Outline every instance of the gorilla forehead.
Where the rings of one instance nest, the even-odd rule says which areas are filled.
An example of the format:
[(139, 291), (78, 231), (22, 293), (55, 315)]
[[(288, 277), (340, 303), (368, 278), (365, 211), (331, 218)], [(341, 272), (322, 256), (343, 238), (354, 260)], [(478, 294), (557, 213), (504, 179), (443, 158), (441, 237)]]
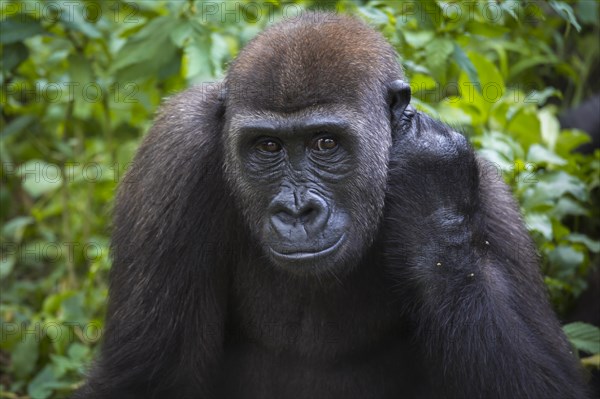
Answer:
[(293, 112), (284, 113), (268, 110), (253, 110), (244, 108), (235, 113), (228, 114), (228, 122), (227, 129), (230, 138), (237, 139), (247, 131), (272, 130), (277, 130), (281, 129), (295, 134), (296, 128), (306, 128), (312, 125), (325, 127), (329, 125), (336, 127), (336, 133), (343, 134), (347, 131), (362, 132), (368, 127), (368, 119), (364, 117), (364, 111), (356, 107), (340, 104), (322, 104), (309, 106)]
[(367, 98), (372, 101), (374, 95), (384, 98), (386, 93), (384, 89), (388, 83), (403, 76), (394, 50), (379, 33), (374, 31), (362, 22), (346, 16), (308, 13), (297, 19), (274, 25), (248, 44), (231, 66), (225, 82), (228, 92), (228, 102), (233, 105), (251, 104), (253, 109), (264, 109), (283, 112), (289, 112), (316, 105), (340, 102), (357, 103)]

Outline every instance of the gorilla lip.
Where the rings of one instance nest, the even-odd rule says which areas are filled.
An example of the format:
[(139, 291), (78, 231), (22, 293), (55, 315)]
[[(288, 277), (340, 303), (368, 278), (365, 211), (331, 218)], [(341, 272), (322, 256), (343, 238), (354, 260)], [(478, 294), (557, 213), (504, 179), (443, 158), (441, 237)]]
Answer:
[(319, 251), (315, 252), (304, 252), (302, 251), (286, 253), (282, 253), (270, 248), (271, 253), (278, 258), (285, 260), (292, 261), (312, 259), (318, 257), (328, 256), (334, 252), (340, 247), (344, 240), (346, 234), (342, 234), (335, 244), (329, 247)]

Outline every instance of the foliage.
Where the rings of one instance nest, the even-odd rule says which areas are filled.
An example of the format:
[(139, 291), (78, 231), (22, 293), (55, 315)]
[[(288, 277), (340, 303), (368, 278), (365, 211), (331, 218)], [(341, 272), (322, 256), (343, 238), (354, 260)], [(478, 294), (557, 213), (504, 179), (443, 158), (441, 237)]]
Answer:
[[(84, 2), (5, 1), (1, 2), (2, 90), (0, 151), (2, 156), (0, 199), (2, 250), (0, 261), (2, 333), (0, 339), (3, 397), (62, 398), (79, 384), (101, 333), (107, 293), (109, 214), (114, 191), (162, 98), (191, 85), (210, 81), (222, 76), (227, 64), (250, 39), (273, 21), (294, 16), (315, 5), (311, 1), (211, 2), (191, 1), (124, 2), (120, 1)], [(599, 63), (598, 32), (598, 4), (592, 1), (521, 3), (515, 1), (489, 2), (350, 2), (329, 2), (326, 7), (361, 16), (382, 31), (401, 53), (417, 107), (455, 126), (469, 136), (480, 153), (494, 163), (493, 173), (511, 183), (542, 257), (543, 270), (553, 303), (560, 312), (565, 312), (586, 286), (586, 278), (600, 249), (597, 232), (600, 158), (571, 151), (589, 138), (576, 130), (560, 130), (556, 115), (559, 109), (569, 108), (600, 88), (591, 78)], [(579, 323), (565, 327), (575, 347), (589, 354), (599, 354), (600, 331), (591, 326)]]

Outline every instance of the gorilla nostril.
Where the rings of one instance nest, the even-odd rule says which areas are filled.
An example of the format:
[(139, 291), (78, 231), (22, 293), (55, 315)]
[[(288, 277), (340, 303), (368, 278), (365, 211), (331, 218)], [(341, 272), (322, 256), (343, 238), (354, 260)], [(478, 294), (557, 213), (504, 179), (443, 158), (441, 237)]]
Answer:
[(308, 207), (308, 208), (302, 211), (300, 215), (300, 220), (306, 223), (311, 221), (315, 219), (318, 215), (319, 211), (317, 208), (313, 207)]
[(296, 218), (296, 217), (293, 212), (290, 212), (292, 211), (285, 209), (287, 210), (281, 210), (276, 213), (272, 216), (281, 222), (287, 225), (291, 225), (295, 224)]
[(300, 222), (301, 223), (309, 223), (313, 220), (317, 218), (319, 214), (319, 210), (315, 207), (306, 207), (308, 208), (295, 212), (289, 209), (285, 209), (280, 210), (273, 215), (282, 222), (289, 225), (295, 225)]

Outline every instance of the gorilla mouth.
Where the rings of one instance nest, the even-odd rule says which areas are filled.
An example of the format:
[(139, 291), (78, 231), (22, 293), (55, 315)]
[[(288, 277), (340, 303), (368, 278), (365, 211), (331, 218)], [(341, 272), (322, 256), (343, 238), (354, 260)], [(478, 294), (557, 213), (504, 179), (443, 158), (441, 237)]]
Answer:
[(336, 251), (342, 244), (346, 234), (342, 234), (336, 243), (335, 243), (329, 247), (315, 251), (300, 251), (280, 252), (276, 250), (271, 247), (270, 250), (273, 255), (280, 260), (293, 261), (312, 259), (319, 257), (324, 257), (330, 255)]

